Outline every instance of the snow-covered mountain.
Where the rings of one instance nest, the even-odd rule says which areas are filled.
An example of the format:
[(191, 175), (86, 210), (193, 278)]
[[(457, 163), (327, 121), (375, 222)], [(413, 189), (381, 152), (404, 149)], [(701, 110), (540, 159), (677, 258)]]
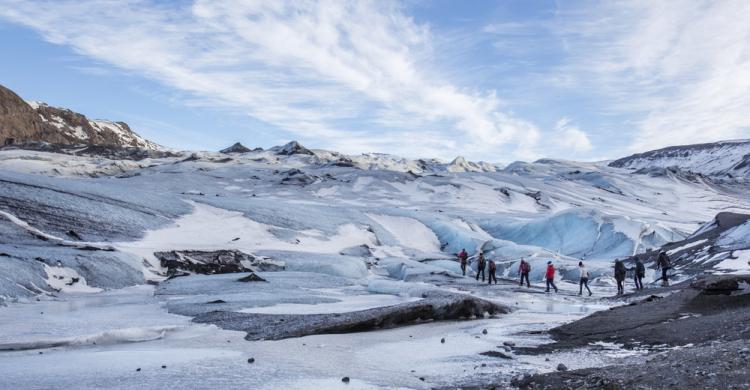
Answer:
[(136, 133), (124, 122), (116, 122), (105, 120), (95, 120), (89, 119), (83, 115), (67, 109), (54, 107), (38, 102), (27, 102), (12, 91), (0, 85), (0, 145), (22, 144), (29, 142), (43, 142), (62, 145), (86, 145), (126, 147), (132, 147), (150, 150), (161, 150), (160, 146), (142, 137)]
[(664, 168), (677, 167), (681, 170), (719, 178), (735, 178), (750, 180), (750, 140), (734, 140), (692, 145), (674, 146), (632, 155), (611, 162), (608, 166), (647, 171), (656, 168)]

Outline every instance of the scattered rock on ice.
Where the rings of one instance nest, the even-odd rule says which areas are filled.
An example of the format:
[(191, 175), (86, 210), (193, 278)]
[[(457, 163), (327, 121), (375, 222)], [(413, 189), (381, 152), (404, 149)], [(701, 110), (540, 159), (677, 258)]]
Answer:
[(559, 365), (558, 363), (557, 370), (560, 371), (566, 371), (568, 370), (567, 366), (562, 363), (560, 363)]

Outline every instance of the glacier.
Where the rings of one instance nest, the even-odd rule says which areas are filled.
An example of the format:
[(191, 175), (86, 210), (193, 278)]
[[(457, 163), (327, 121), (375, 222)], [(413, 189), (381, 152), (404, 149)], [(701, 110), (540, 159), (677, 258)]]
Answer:
[[(651, 257), (655, 249), (668, 248), (679, 261), (675, 278), (688, 279), (701, 272), (744, 272), (749, 238), (746, 222), (718, 233), (710, 222), (720, 213), (750, 214), (750, 198), (744, 184), (698, 180), (682, 174), (657, 175), (596, 163), (550, 160), (512, 163), (506, 167), (465, 161), (414, 160), (381, 154), (350, 156), (291, 144), (274, 149), (223, 153), (194, 151), (133, 162), (17, 149), (0, 150), (0, 341), (0, 373), (9, 387), (196, 387), (207, 385), (206, 371), (224, 388), (339, 387), (343, 376), (352, 377), (348, 387), (448, 387), (471, 382), (476, 375), (499, 375), (504, 384), (523, 372), (553, 372), (558, 361), (572, 361), (570, 368), (608, 365), (617, 359), (607, 350), (549, 354), (550, 360), (503, 350), (511, 359), (479, 355), (507, 342), (529, 347), (549, 342), (549, 337), (538, 332), (622, 302), (598, 298), (613, 295), (612, 260), (642, 255), (648, 262), (647, 284), (657, 286)], [(154, 252), (236, 250), (280, 265), (278, 271), (255, 270), (264, 281), (240, 281), (246, 274), (170, 275)], [(278, 328), (328, 317), (347, 325), (367, 313), (386, 313), (392, 323), (364, 322), (358, 333), (308, 334), (276, 340), (248, 340), (252, 324), (273, 324)], [(497, 262), (500, 283), (492, 286), (475, 281), (477, 252)], [(595, 297), (577, 298), (578, 261), (586, 261)], [(541, 288), (549, 260), (557, 266), (559, 295), (545, 295)], [(532, 288), (516, 286), (520, 258), (530, 260)], [(463, 277), (455, 255), (464, 248), (471, 254), (467, 277)], [(43, 377), (31, 374), (41, 366), (50, 368)], [(439, 318), (400, 322), (421, 315)], [(496, 312), (475, 313), (475, 309), (498, 308)], [(709, 250), (715, 242), (721, 256)]]

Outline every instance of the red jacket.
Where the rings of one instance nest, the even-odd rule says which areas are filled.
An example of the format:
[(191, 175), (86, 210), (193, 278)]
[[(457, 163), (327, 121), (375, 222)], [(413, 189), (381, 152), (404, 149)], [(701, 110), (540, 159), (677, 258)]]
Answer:
[(555, 270), (554, 266), (551, 264), (550, 263), (547, 267), (546, 275), (546, 279), (552, 279), (554, 278)]

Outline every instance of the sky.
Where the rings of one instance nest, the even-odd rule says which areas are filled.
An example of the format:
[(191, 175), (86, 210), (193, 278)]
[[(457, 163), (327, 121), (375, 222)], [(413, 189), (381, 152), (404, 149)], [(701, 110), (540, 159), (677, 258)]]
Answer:
[(138, 133), (165, 146), (178, 149), (217, 150), (239, 141), (248, 146), (265, 148), (295, 139), (307, 146), (352, 154), (378, 152), (410, 157), (435, 157), (449, 160), (457, 156), (493, 162), (528, 161), (544, 157), (588, 161), (610, 159), (665, 146), (750, 137), (750, 0), (704, 1), (544, 1), (540, 0), (468, 1), (285, 1), (197, 0), (163, 1), (59, 0), (46, 1), (0, 0), (0, 83), (25, 98), (72, 109), (90, 117), (127, 122)]

